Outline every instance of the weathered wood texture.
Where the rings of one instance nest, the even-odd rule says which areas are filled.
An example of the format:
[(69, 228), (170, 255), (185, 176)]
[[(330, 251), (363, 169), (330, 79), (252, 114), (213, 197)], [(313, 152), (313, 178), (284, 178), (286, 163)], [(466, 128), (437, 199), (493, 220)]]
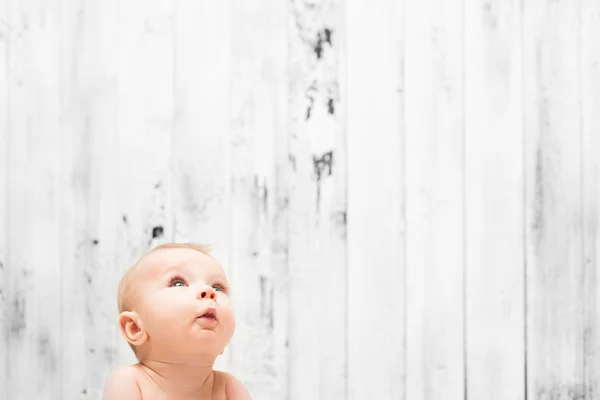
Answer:
[(255, 398), (286, 399), (289, 379), (288, 374), (289, 303), (287, 275), (288, 234), (287, 230), (289, 195), (286, 183), (289, 179), (287, 126), (288, 118), (287, 27), (287, 3), (273, 0), (254, 2), (237, 0), (232, 3), (231, 25), (237, 27), (230, 32), (231, 83), (224, 83), (229, 91), (229, 119), (231, 162), (231, 205), (229, 217), (231, 221), (231, 238), (226, 247), (230, 250), (231, 281), (234, 286), (233, 299), (237, 318), (236, 333), (231, 345), (231, 372), (244, 381)]
[(598, 267), (594, 256), (597, 243), (596, 231), (598, 203), (592, 201), (597, 195), (598, 131), (591, 129), (598, 116), (589, 111), (598, 108), (598, 94), (591, 87), (598, 78), (597, 35), (589, 35), (597, 29), (598, 9), (594, 2), (572, 3), (534, 1), (525, 3), (523, 18), (523, 96), (526, 185), (526, 226), (527, 336), (528, 398), (551, 399), (598, 398), (597, 353), (594, 349), (598, 342), (596, 305), (598, 300), (595, 272)]
[[(6, 233), (8, 226), (7, 180), (8, 176), (8, 116), (6, 111), (8, 106), (8, 90), (0, 90), (0, 398), (7, 398), (8, 376), (8, 365), (9, 361), (8, 350), (10, 332), (9, 317), (10, 308), (9, 301), (9, 280), (8, 269), (6, 265), (8, 256), (8, 237)], [(8, 65), (7, 61), (8, 49), (8, 6), (7, 2), (1, 2), (0, 8), (0, 88), (6, 88), (8, 79)]]
[(429, 0), (420, 2), (406, 2), (405, 13), (405, 125), (405, 179), (406, 261), (404, 267), (406, 274), (406, 388), (406, 399), (463, 399), (465, 391), (464, 316), (465, 231), (464, 198), (464, 124), (463, 43), (463, 12), (461, 3)]
[(346, 189), (346, 156), (344, 116), (345, 103), (341, 98), (343, 79), (340, 68), (342, 62), (344, 37), (343, 14), (344, 3), (338, 0), (327, 0), (320, 2), (290, 1), (289, 62), (289, 158), (292, 169), (289, 180), (289, 270), (288, 274), (289, 302), (289, 398), (293, 400), (312, 398), (345, 398), (347, 389), (347, 304)]
[(346, 382), (348, 399), (401, 399), (405, 394), (404, 376), (415, 364), (404, 363), (407, 352), (405, 326), (406, 317), (405, 260), (405, 241), (406, 225), (404, 220), (405, 200), (405, 142), (404, 105), (405, 97), (403, 28), (400, 22), (404, 21), (402, 3), (393, 0), (382, 2), (380, 8), (366, 2), (353, 0), (346, 4), (346, 22), (345, 63), (341, 65), (346, 72), (346, 89), (341, 92), (341, 102), (346, 104), (347, 180), (347, 313), (348, 317), (347, 347), (348, 377)]
[(147, 249), (168, 241), (192, 241), (217, 245), (215, 252), (230, 278), (237, 317), (237, 334), (215, 366), (238, 375), (257, 399), (550, 400), (600, 399), (598, 380), (600, 365), (598, 274), (600, 173), (600, 4), (596, 1), (563, 2), (547, 0), (467, 1), (276, 0), (203, 2), (162, 0), (134, 1), (0, 0), (0, 400), (41, 399), (99, 399), (108, 372), (135, 359), (117, 327), (116, 288), (121, 275)]
[(464, 171), (465, 271), (465, 388), (469, 398), (496, 400), (525, 398), (524, 283), (524, 268), (525, 264), (523, 226), (523, 121), (521, 62), (521, 32), (520, 1), (465, 1), (464, 28)]
[(600, 260), (600, 212), (599, 208), (600, 200), (600, 48), (597, 44), (600, 37), (600, 3), (592, 0), (585, 0), (579, 12), (579, 44), (580, 48), (578, 77), (580, 94), (581, 138), (583, 174), (582, 180), (583, 234), (583, 251), (584, 267), (582, 281), (583, 310), (585, 325), (583, 333), (584, 338), (582, 351), (584, 355), (583, 377), (582, 382), (587, 399), (595, 399), (600, 397), (599, 379), (600, 373), (600, 336), (597, 332), (600, 328), (600, 296), (596, 293), (600, 285), (598, 267)]

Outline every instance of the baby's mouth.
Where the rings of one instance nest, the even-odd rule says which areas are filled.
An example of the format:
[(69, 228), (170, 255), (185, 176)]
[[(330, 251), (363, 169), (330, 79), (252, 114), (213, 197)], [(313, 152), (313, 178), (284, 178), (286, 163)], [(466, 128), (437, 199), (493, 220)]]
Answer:
[(198, 317), (200, 319), (217, 320), (217, 314), (216, 309), (212, 308), (210, 308), (203, 313), (203, 314)]

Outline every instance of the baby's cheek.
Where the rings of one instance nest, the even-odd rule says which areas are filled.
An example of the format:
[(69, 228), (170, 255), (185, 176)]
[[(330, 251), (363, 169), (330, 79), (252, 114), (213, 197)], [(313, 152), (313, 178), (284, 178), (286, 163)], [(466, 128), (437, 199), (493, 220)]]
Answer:
[(236, 325), (236, 321), (235, 314), (232, 309), (229, 309), (228, 316), (227, 320), (228, 324), (227, 328), (231, 335), (233, 335), (233, 333), (235, 330)]
[(175, 328), (178, 324), (190, 319), (190, 315), (193, 315), (193, 312), (186, 312), (186, 310), (182, 310), (175, 304), (168, 305), (164, 303), (163, 305), (157, 306), (154, 310), (149, 316), (152, 320), (154, 326), (163, 329), (166, 327), (170, 327)]

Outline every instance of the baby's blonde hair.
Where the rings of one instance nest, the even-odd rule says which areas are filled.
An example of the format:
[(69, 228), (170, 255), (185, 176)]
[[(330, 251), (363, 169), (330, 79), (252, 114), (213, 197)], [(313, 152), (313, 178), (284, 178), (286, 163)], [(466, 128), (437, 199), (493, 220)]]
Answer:
[[(118, 289), (117, 302), (119, 314), (125, 311), (131, 311), (133, 305), (137, 299), (136, 283), (135, 278), (135, 273), (143, 259), (155, 251), (163, 249), (184, 248), (189, 248), (195, 250), (212, 257), (210, 253), (215, 246), (210, 245), (191, 243), (170, 243), (162, 244), (153, 248), (142, 256), (137, 261), (123, 276), (119, 284)], [(129, 344), (133, 351), (137, 357), (137, 352), (135, 346)]]

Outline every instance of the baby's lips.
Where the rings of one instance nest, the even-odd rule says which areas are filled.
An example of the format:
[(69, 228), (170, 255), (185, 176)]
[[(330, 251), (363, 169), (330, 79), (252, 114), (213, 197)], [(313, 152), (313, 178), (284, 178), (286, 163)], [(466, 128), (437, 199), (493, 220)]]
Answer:
[(217, 312), (215, 308), (211, 307), (201, 312), (198, 316), (198, 318), (207, 317), (217, 319)]

